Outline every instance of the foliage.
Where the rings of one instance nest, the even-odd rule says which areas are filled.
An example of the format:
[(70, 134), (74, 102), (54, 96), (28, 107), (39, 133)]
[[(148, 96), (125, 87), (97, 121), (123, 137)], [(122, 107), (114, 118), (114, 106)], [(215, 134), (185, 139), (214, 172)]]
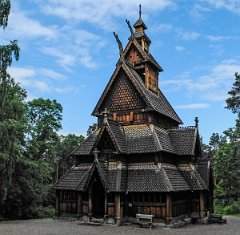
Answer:
[(56, 173), (56, 178), (57, 180), (72, 167), (75, 163), (75, 159), (72, 155), (71, 157), (71, 152), (75, 149), (84, 141), (84, 137), (82, 135), (78, 136), (74, 134), (70, 134), (66, 136), (60, 136), (60, 141), (59, 143), (57, 155), (58, 159)]
[(236, 199), (238, 200), (232, 200), (229, 202), (225, 204), (224, 204), (220, 201), (219, 200), (215, 200), (214, 206), (215, 210), (215, 213), (220, 214), (230, 215), (239, 214), (240, 212), (240, 199)]
[(48, 204), (49, 198), (50, 190), (52, 186), (52, 172), (53, 170), (47, 162), (43, 160), (32, 160), (25, 157), (21, 157), (16, 163), (16, 165), (11, 186), (11, 191), (8, 195), (5, 205), (4, 216), (8, 218), (33, 218), (37, 217), (37, 212), (36, 208), (40, 205), (44, 205)]
[(235, 114), (236, 112), (239, 116), (240, 110), (240, 75), (237, 73), (235, 73), (235, 81), (232, 88), (228, 93), (231, 96), (226, 100), (227, 106), (225, 107), (229, 109)]
[(237, 114), (237, 118), (235, 127), (232, 127), (225, 131), (224, 132), (224, 136), (220, 136), (217, 134), (213, 134), (209, 144), (213, 155), (213, 165), (215, 180), (215, 211), (218, 213), (229, 214), (233, 214), (240, 213), (240, 200), (238, 199), (240, 195), (240, 187), (239, 189), (240, 181), (240, 75), (237, 73), (235, 73), (235, 81), (233, 85), (232, 90), (227, 93), (231, 96), (226, 100), (227, 106), (225, 107), (229, 109), (234, 113), (232, 114)]
[(45, 159), (49, 160), (53, 165), (56, 157), (56, 146), (59, 140), (59, 137), (57, 131), (61, 128), (62, 112), (62, 106), (56, 100), (52, 100), (40, 98), (28, 102), (28, 117), (29, 129), (28, 142), (27, 146), (28, 150), (27, 154), (28, 154), (30, 158), (35, 160), (40, 159)]
[(11, 5), (10, 0), (0, 0), (0, 26), (4, 28), (7, 26), (8, 22), (8, 17), (10, 13), (10, 9)]
[[(25, 116), (26, 112), (26, 107), (24, 100), (26, 96), (26, 92), (14, 81), (7, 72), (7, 68), (11, 65), (14, 57), (17, 61), (19, 58), (19, 48), (15, 39), (8, 45), (0, 45), (0, 144), (0, 184), (0, 216), (1, 216), (5, 203), (11, 189), (14, 170), (17, 159), (23, 154), (24, 133), (26, 128), (26, 120)], [(8, 16), (10, 12), (10, 1), (6, 0), (0, 0), (0, 27), (6, 28), (8, 21)]]

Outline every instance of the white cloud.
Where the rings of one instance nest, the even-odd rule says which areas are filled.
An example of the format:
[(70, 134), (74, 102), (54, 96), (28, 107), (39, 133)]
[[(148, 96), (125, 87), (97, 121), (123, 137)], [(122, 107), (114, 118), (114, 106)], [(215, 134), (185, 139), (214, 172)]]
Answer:
[[(46, 0), (48, 1), (37, 0), (42, 9), (45, 14), (54, 15), (69, 21), (82, 22), (86, 22), (97, 25), (103, 28), (111, 31), (114, 26), (113, 18), (121, 16), (128, 17), (136, 17), (138, 13), (138, 8), (139, 0), (114, 0), (116, 1), (108, 0), (89, 1), (87, 0), (70, 1), (62, 0)], [(175, 3), (171, 0), (141, 0), (143, 14), (147, 14), (151, 13), (168, 8), (175, 8)]]
[(213, 6), (217, 9), (225, 9), (230, 11), (234, 13), (240, 14), (240, 1), (238, 0), (207, 0), (208, 3)]
[(47, 76), (45, 77), (51, 78), (55, 80), (62, 80), (66, 77), (64, 75), (49, 69), (44, 68), (40, 68), (42, 69), (39, 69), (41, 74), (44, 76)]
[(217, 41), (221, 41), (234, 39), (237, 37), (233, 36), (221, 36), (211, 35), (207, 35), (206, 38), (210, 41), (216, 42)]
[(76, 57), (75, 57), (71, 54), (64, 53), (63, 50), (57, 49), (59, 48), (49, 47), (44, 47), (42, 51), (44, 53), (48, 55), (50, 55), (57, 58), (57, 63), (66, 69), (70, 69), (69, 68), (75, 65), (76, 61)]
[(224, 101), (227, 96), (227, 92), (230, 90), (234, 80), (234, 76), (235, 72), (240, 72), (240, 63), (235, 60), (225, 60), (218, 64), (210, 67), (209, 73), (195, 78), (191, 74), (191, 80), (189, 75), (187, 79), (184, 75), (184, 79), (170, 80), (160, 83), (161, 86), (164, 86), (171, 90), (174, 89), (176, 90), (185, 89), (189, 95), (198, 95), (198, 97), (204, 100), (219, 101)]
[(152, 26), (152, 29), (153, 27), (155, 31), (164, 32), (170, 32), (173, 28), (174, 27), (170, 24), (158, 24), (160, 25)]
[(195, 40), (200, 36), (199, 33), (193, 31), (189, 32), (190, 31), (185, 31), (182, 29), (178, 29), (177, 32), (178, 35), (181, 39), (186, 40)]
[(190, 16), (194, 19), (198, 21), (203, 20), (205, 16), (206, 13), (211, 11), (210, 8), (206, 6), (207, 5), (202, 3), (198, 2), (200, 3), (195, 3), (189, 12)]
[(52, 84), (49, 79), (49, 78), (53, 78), (59, 80), (59, 76), (62, 78), (61, 74), (59, 74), (54, 71), (48, 69), (42, 68), (28, 68), (14, 67), (10, 67), (8, 70), (11, 76), (19, 83), (25, 88), (33, 89), (46, 93), (66, 93), (75, 92), (79, 89), (69, 86), (65, 87), (59, 87), (55, 85), (57, 84)]
[(206, 103), (192, 103), (194, 104), (179, 105), (175, 106), (176, 109), (205, 109), (210, 107), (210, 105)]
[(181, 52), (185, 50), (186, 50), (186, 48), (181, 46), (176, 46), (175, 49), (180, 52)]
[(14, 35), (14, 37), (21, 38), (30, 38), (43, 37), (47, 39), (52, 39), (57, 37), (57, 29), (53, 26), (45, 26), (43, 25), (38, 21), (27, 16), (28, 15), (24, 12), (16, 9), (14, 9), (11, 14), (10, 13), (8, 27), (6, 31), (9, 33)]

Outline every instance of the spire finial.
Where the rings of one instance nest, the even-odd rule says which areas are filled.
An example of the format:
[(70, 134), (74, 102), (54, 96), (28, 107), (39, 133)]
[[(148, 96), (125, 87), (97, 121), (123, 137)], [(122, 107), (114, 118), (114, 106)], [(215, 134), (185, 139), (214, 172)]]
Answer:
[(129, 20), (126, 19), (126, 22), (129, 28), (131, 35), (131, 37), (134, 33), (131, 25)]
[(198, 117), (195, 117), (195, 125), (198, 129), (199, 120)]
[(122, 58), (123, 52), (123, 48), (122, 43), (119, 38), (118, 35), (118, 33), (117, 35), (114, 31), (113, 34), (117, 42), (119, 49), (120, 58)]
[(141, 18), (142, 13), (141, 4), (139, 6), (139, 18)]

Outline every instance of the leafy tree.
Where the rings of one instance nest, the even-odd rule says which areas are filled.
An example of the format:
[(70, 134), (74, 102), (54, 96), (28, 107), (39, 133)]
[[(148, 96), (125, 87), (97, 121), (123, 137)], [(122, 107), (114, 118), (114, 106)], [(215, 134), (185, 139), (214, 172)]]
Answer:
[(35, 160), (42, 159), (47, 159), (53, 164), (55, 160), (56, 156), (56, 147), (59, 141), (59, 137), (57, 131), (61, 129), (62, 111), (62, 106), (56, 100), (52, 100), (40, 98), (28, 102), (28, 111), (29, 131), (28, 150), (28, 154), (30, 158)]
[[(0, 192), (0, 217), (3, 213), (4, 209), (4, 204), (9, 193), (9, 190), (11, 186), (13, 173), (14, 173), (15, 165), (18, 158), (22, 155), (24, 138), (24, 133), (26, 126), (26, 117), (25, 119), (26, 107), (24, 101), (26, 96), (26, 92), (14, 81), (7, 72), (7, 69), (12, 63), (14, 57), (17, 61), (19, 58), (19, 48), (16, 40), (11, 41), (9, 45), (0, 45), (0, 144)], [(10, 1), (6, 0), (0, 0), (0, 27), (4, 28), (7, 27), (8, 20), (8, 16), (10, 12)]]
[(235, 81), (232, 88), (228, 93), (230, 97), (226, 100), (227, 105), (226, 108), (230, 109), (234, 114), (237, 113), (239, 119), (240, 109), (240, 75), (237, 73), (235, 73)]
[(18, 218), (35, 218), (39, 217), (38, 208), (44, 206), (49, 206), (51, 203), (52, 174), (52, 169), (47, 161), (41, 160), (34, 160), (23, 157), (17, 160), (13, 177), (12, 183), (9, 190), (9, 193), (6, 200), (4, 213), (5, 217), (13, 219)]
[(10, 13), (10, 11), (11, 5), (10, 0), (0, 0), (0, 26), (4, 28), (7, 26), (8, 21), (8, 17)]
[(240, 195), (240, 191), (239, 187), (240, 183), (240, 75), (237, 73), (235, 73), (235, 81), (232, 88), (228, 93), (231, 96), (226, 100), (227, 106), (225, 106), (235, 114), (237, 114), (237, 118), (235, 127), (229, 129), (224, 132), (224, 137), (222, 138), (217, 134), (213, 134), (211, 141), (214, 151), (213, 164), (215, 176), (216, 186), (215, 190), (216, 204), (219, 212), (229, 213), (233, 212), (236, 213), (240, 213), (240, 207), (239, 200), (237, 201)]

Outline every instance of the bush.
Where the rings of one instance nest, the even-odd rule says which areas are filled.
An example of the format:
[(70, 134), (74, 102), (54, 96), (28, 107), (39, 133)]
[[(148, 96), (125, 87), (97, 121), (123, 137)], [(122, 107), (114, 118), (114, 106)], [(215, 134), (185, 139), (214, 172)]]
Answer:
[(47, 207), (45, 207), (39, 206), (41, 207), (37, 207), (36, 210), (36, 218), (53, 218), (55, 214), (55, 208), (51, 206)]
[(240, 214), (240, 199), (236, 200), (232, 200), (227, 203), (224, 206), (220, 201), (216, 200), (214, 203), (214, 209), (215, 213), (220, 214), (230, 215), (235, 214)]

